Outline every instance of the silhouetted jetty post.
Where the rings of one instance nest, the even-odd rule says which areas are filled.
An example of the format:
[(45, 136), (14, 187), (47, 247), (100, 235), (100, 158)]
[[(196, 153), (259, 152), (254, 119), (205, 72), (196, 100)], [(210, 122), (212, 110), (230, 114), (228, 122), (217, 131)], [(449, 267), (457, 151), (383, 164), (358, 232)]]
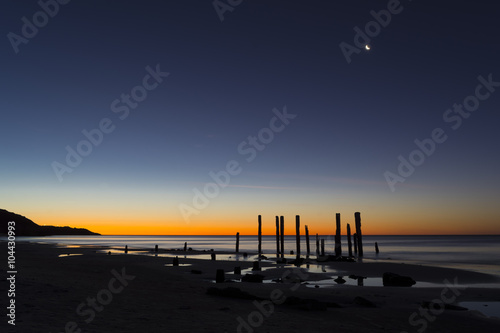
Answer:
[(339, 257), (342, 255), (341, 244), (341, 226), (340, 213), (337, 213), (336, 216), (336, 226), (335, 245), (335, 254), (338, 258)]
[(320, 245), (319, 236), (317, 232), (316, 237), (316, 256), (319, 257), (320, 253)]
[(377, 255), (379, 253), (379, 249), (378, 244), (379, 243), (375, 242), (375, 250)]
[(158, 245), (155, 245), (155, 251), (157, 254), (158, 250)]
[(262, 222), (261, 215), (258, 215), (258, 258), (259, 262), (261, 260), (262, 250)]
[(279, 218), (277, 215), (276, 218), (276, 253), (277, 259), (279, 259), (280, 249), (280, 237), (279, 222)]
[(325, 254), (325, 240), (323, 239), (321, 239), (321, 256), (324, 256)]
[(129, 253), (128, 252), (128, 247), (126, 244), (124, 251), (125, 254)]
[(296, 215), (296, 250), (297, 248), (296, 258), (297, 260), (300, 259), (300, 216), (298, 215)]
[(237, 232), (236, 235), (236, 253), (239, 253), (239, 232)]
[(354, 251), (356, 255), (358, 252), (357, 238), (357, 234), (355, 232), (353, 235)]
[(347, 233), (348, 243), (348, 247), (349, 257), (351, 257), (353, 256), (352, 251), (351, 233), (350, 225), (351, 224), (347, 224)]
[(284, 216), (280, 216), (280, 224), (281, 242), (281, 259), (285, 260), (284, 259)]
[(361, 229), (361, 223), (360, 212), (355, 212), (355, 219), (356, 229), (358, 248), (358, 256), (363, 256), (362, 234)]
[(177, 256), (173, 259), (172, 267), (173, 266), (179, 266), (179, 260)]
[(305, 225), (306, 244), (306, 257), (309, 258), (310, 254), (310, 247), (309, 232), (308, 227), (309, 226)]
[(211, 253), (211, 260), (214, 261), (216, 260), (216, 254), (215, 253)]
[(184, 245), (184, 252), (188, 251), (187, 250), (187, 242), (185, 242)]
[(216, 283), (221, 283), (225, 282), (225, 274), (223, 269), (217, 269), (216, 274)]

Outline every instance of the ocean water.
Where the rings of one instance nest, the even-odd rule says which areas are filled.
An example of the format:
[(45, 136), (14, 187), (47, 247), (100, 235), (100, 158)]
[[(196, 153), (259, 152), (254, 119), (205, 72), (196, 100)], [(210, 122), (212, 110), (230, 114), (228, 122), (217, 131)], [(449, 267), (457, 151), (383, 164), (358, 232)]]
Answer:
[[(500, 235), (462, 236), (369, 236), (363, 236), (364, 254), (363, 260), (370, 261), (374, 260), (381, 261), (413, 263), (466, 269), (493, 274), (500, 276)], [(127, 245), (129, 250), (138, 249), (153, 249), (156, 245), (164, 249), (181, 249), (186, 241), (188, 247), (198, 250), (235, 251), (235, 236), (50, 236), (46, 237), (18, 237), (16, 241), (25, 241), (66, 245), (88, 245), (109, 246), (123, 248)], [(240, 236), (240, 252), (256, 253), (258, 244), (257, 236)], [(262, 250), (265, 255), (273, 255), (276, 251), (276, 236), (262, 236)], [(325, 252), (334, 254), (334, 236), (319, 236), (325, 240)], [(295, 236), (285, 236), (285, 253), (290, 253), (291, 250), (295, 251)], [(347, 255), (347, 238), (342, 235), (342, 254)], [(301, 241), (301, 253), (305, 256), (306, 248), (306, 241), (303, 235)], [(316, 249), (315, 235), (311, 240), (311, 252), (314, 256)], [(379, 254), (375, 253), (374, 243), (377, 242), (380, 250)]]

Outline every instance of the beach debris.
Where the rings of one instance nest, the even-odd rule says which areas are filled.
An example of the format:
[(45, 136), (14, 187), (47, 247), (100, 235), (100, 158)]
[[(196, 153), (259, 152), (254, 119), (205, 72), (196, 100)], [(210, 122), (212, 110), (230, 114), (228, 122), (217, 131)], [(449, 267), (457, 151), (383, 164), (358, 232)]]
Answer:
[(252, 271), (261, 271), (260, 265), (259, 261), (255, 261), (254, 260), (253, 265)]
[(361, 228), (361, 221), (360, 212), (355, 212), (355, 221), (357, 238), (358, 252), (358, 256), (362, 257), (363, 255), (362, 235)]
[(241, 275), (241, 268), (242, 267), (238, 266), (234, 268), (234, 274), (237, 275)]
[(241, 281), (244, 282), (261, 283), (263, 282), (264, 276), (259, 274), (246, 274), (246, 275), (242, 277)]
[(309, 230), (307, 225), (305, 225), (306, 244), (306, 258), (309, 258), (310, 254), (310, 245), (309, 234)]
[(177, 255), (173, 260), (172, 266), (179, 266), (179, 260)]
[(261, 298), (255, 296), (247, 292), (240, 290), (239, 288), (233, 287), (221, 288), (211, 287), (207, 289), (207, 294), (209, 295), (226, 297), (242, 299), (246, 299), (255, 300), (253, 299), (261, 300)]
[(124, 251), (126, 255), (128, 252), (128, 246), (126, 245)]
[(346, 283), (346, 280), (342, 277), (344, 276), (339, 276), (335, 279), (333, 280), (338, 284), (342, 284)]
[(375, 242), (375, 248), (376, 254), (379, 254), (379, 249), (378, 244), (379, 243)]
[(336, 225), (335, 244), (335, 254), (338, 258), (339, 257), (342, 255), (341, 244), (341, 226), (340, 213), (336, 213)]
[(386, 271), (383, 275), (383, 285), (386, 286), (393, 286), (410, 287), (415, 284), (417, 284), (415, 280), (408, 276), (402, 276), (395, 273), (387, 272)]
[(296, 255), (296, 259), (299, 260), (300, 258), (300, 216), (298, 215), (296, 215), (296, 248), (297, 252)]
[(364, 307), (374, 308), (378, 306), (374, 305), (376, 304), (372, 302), (363, 297), (359, 296), (358, 296), (354, 298), (354, 304)]
[(349, 257), (351, 257), (353, 256), (352, 249), (351, 235), (351, 231), (350, 224), (347, 224), (347, 232), (348, 248)]
[(237, 232), (236, 235), (236, 247), (235, 252), (238, 253), (239, 253), (239, 232)]
[(225, 282), (225, 274), (223, 269), (217, 269), (216, 274), (216, 283), (221, 283)]

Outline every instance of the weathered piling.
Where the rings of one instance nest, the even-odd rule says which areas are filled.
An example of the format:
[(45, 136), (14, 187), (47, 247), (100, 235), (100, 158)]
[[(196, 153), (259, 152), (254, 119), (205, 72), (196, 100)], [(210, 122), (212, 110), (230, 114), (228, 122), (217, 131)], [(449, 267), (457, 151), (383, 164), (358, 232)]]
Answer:
[(351, 257), (353, 256), (352, 251), (351, 233), (350, 225), (351, 224), (347, 224), (347, 233), (348, 243), (348, 247), (349, 257)]
[(173, 266), (179, 266), (179, 260), (177, 256), (173, 259), (172, 267)]
[(306, 257), (309, 258), (310, 254), (310, 247), (309, 232), (308, 227), (309, 226), (305, 225), (306, 244)]
[(321, 256), (324, 256), (325, 254), (325, 240), (323, 239), (321, 239)]
[(258, 258), (259, 262), (261, 260), (262, 250), (262, 222), (261, 215), (258, 215)]
[(335, 255), (338, 257), (342, 255), (341, 244), (341, 228), (340, 213), (337, 213), (336, 216), (336, 226), (335, 245)]
[(316, 237), (316, 256), (319, 257), (320, 253), (320, 245), (319, 236), (317, 232)]
[(357, 234), (355, 232), (353, 235), (353, 241), (354, 251), (356, 255), (358, 252), (357, 238)]
[(300, 259), (300, 216), (298, 215), (296, 215), (296, 251), (297, 249), (296, 258), (297, 260)]
[(280, 224), (281, 242), (281, 258), (284, 259), (284, 216), (280, 216)]
[(276, 227), (276, 253), (277, 259), (279, 259), (280, 249), (280, 237), (279, 222), (279, 218), (280, 217), (276, 216), (276, 223), (275, 221)]
[(361, 230), (361, 223), (360, 212), (355, 212), (355, 217), (356, 229), (358, 248), (358, 256), (362, 257), (363, 255), (362, 233)]
[(375, 250), (377, 255), (379, 253), (379, 249), (378, 244), (379, 243), (375, 242)]
[(236, 253), (239, 253), (239, 232), (237, 232), (236, 235)]
[(129, 253), (128, 252), (128, 247), (126, 244), (124, 251), (125, 254)]
[(223, 269), (217, 269), (216, 274), (216, 283), (224, 283), (225, 281), (225, 274)]
[(155, 252), (158, 252), (158, 245), (155, 245)]
[(211, 253), (211, 260), (214, 261), (216, 260), (216, 254), (215, 253)]
[(184, 245), (184, 250), (186, 253), (187, 249), (187, 242), (185, 242)]

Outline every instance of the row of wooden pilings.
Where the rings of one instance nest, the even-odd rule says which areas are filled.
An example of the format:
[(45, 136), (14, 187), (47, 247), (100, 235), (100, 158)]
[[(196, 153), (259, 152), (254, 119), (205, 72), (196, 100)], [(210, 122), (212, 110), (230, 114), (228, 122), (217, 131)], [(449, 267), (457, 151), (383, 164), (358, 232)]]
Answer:
[[(356, 231), (353, 235), (353, 243), (351, 240), (351, 229), (350, 224), (347, 224), (348, 255), (352, 258), (353, 254), (352, 248), (354, 244), (354, 252), (359, 257), (363, 257), (363, 249), (360, 212), (355, 212), (355, 225)], [(283, 260), (284, 258), (284, 216), (276, 216), (276, 250), (277, 258)], [(340, 213), (336, 213), (336, 220), (335, 247), (335, 256), (339, 257), (342, 256), (341, 239), (341, 224)], [(300, 216), (296, 214), (296, 258), (299, 259), (301, 251)], [(261, 259), (262, 255), (262, 216), (258, 214), (258, 258)], [(316, 256), (325, 256), (325, 250), (324, 239), (319, 239), (318, 233), (316, 233)], [(306, 256), (310, 257), (310, 247), (309, 230), (308, 225), (305, 225), (306, 251)], [(239, 253), (239, 231), (236, 235), (236, 253)]]

